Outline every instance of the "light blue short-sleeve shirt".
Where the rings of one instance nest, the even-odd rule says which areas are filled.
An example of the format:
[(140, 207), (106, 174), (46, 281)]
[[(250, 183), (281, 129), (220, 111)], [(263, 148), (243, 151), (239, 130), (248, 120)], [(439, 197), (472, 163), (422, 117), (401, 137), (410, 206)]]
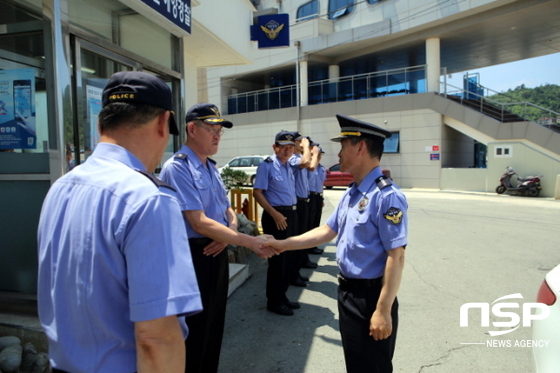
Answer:
[[(187, 146), (183, 144), (180, 150), (172, 157), (166, 161), (159, 176), (161, 180), (172, 186), (177, 190), (181, 211), (203, 210), (207, 217), (216, 221), (225, 226), (229, 225), (227, 217), (227, 210), (230, 206), (226, 189), (214, 162), (207, 158), (205, 166), (198, 156)], [(193, 229), (185, 218), (185, 223), (187, 230), (187, 234), (189, 238), (197, 238), (204, 237)]]
[(309, 182), (308, 169), (298, 167), (301, 161), (302, 155), (300, 154), (293, 154), (288, 162), (292, 167), (294, 173), (296, 193), (297, 197), (302, 198), (308, 198), (310, 189), (309, 188)]
[(263, 195), (271, 206), (292, 206), (296, 204), (295, 180), (292, 168), (288, 163), (282, 164), (275, 154), (259, 164), (257, 169), (255, 179), (254, 188), (263, 190)]
[(313, 171), (309, 171), (309, 188), (311, 192), (322, 193), (323, 191), (324, 181), (326, 177), (326, 172), (323, 166), (319, 164)]
[(342, 275), (349, 278), (368, 279), (374, 279), (382, 276), (388, 255), (387, 251), (407, 245), (408, 205), (404, 195), (397, 186), (393, 184), (380, 190), (376, 182), (382, 175), (381, 168), (377, 167), (369, 173), (359, 186), (353, 184), (345, 193), (341, 199), (337, 208), (327, 221), (327, 225), (334, 231), (338, 233), (337, 242), (337, 261)]
[[(183, 221), (175, 192), (170, 188), (156, 185), (154, 181), (137, 171), (146, 169), (135, 156), (122, 147), (102, 142), (84, 164), (76, 167), (53, 184), (44, 201), (38, 229), (38, 250), (39, 260), (38, 293), (39, 317), (48, 338), (51, 363), (56, 368), (71, 372), (132, 372), (137, 370), (134, 322), (151, 320), (173, 315), (190, 315), (202, 310), (200, 296)], [(182, 316), (179, 320), (186, 336), (187, 329)]]

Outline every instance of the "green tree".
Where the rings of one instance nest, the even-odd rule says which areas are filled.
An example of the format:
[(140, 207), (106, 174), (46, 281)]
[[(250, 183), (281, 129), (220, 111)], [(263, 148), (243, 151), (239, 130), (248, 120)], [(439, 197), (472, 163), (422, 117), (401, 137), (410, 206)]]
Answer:
[(228, 167), (224, 167), (220, 175), (228, 191), (235, 187), (242, 186), (247, 180), (248, 174), (243, 171), (239, 170), (234, 170)]
[(537, 121), (546, 117), (550, 117), (551, 113), (545, 110), (542, 110), (534, 106), (525, 104), (529, 103), (555, 112), (560, 114), (560, 86), (552, 84), (548, 84), (533, 88), (528, 88), (523, 84), (514, 89), (510, 89), (506, 92), (487, 97), (492, 100), (503, 103), (519, 103), (506, 107), (510, 112), (533, 121)]

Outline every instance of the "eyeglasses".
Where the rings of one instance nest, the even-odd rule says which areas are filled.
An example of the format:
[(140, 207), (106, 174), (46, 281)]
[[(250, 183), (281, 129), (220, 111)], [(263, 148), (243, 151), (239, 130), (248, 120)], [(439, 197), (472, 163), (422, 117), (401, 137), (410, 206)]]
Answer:
[(213, 135), (220, 136), (222, 136), (223, 135), (225, 130), (221, 127), (218, 129), (209, 128), (205, 126), (201, 125), (197, 123), (194, 123), (195, 126), (202, 128), (206, 130)]

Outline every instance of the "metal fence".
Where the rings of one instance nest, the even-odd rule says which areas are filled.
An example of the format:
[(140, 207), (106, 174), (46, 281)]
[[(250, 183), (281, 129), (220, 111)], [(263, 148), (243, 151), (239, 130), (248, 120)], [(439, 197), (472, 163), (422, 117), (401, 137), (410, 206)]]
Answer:
[(440, 91), (442, 95), (460, 102), (464, 105), (471, 107), (485, 114), (489, 115), (502, 122), (523, 121), (530, 121), (548, 128), (558, 131), (560, 128), (560, 113), (550, 110), (529, 102), (520, 102), (504, 93), (497, 92), (485, 87), (478, 85), (475, 93), (471, 90), (467, 90), (448, 84), (445, 81), (440, 83)]
[[(310, 82), (308, 84), (308, 104), (310, 105), (370, 98), (426, 92), (426, 65), (421, 65), (407, 68), (390, 70), (379, 72), (355, 75)], [(297, 106), (298, 94), (298, 85), (289, 85), (280, 87), (241, 93), (228, 96), (228, 114), (234, 114), (291, 107)]]

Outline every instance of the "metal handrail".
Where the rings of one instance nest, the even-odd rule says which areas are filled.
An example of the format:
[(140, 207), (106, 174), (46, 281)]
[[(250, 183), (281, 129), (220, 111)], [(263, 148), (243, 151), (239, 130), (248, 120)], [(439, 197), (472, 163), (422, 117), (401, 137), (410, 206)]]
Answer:
[[(309, 105), (331, 102), (342, 101), (410, 93), (412, 79), (416, 82), (424, 80), (424, 87), (419, 82), (414, 88), (414, 93), (426, 91), (425, 77), (426, 65), (420, 65), (401, 69), (394, 69), (371, 73), (366, 73), (308, 82)], [(233, 105), (235, 113), (256, 111), (297, 106), (297, 94), (298, 84), (269, 88), (235, 94), (228, 96), (228, 106)], [(391, 84), (391, 78), (399, 75), (398, 83)], [(425, 74), (420, 78), (411, 76), (419, 72)], [(348, 90), (340, 89), (344, 85), (349, 85)], [(401, 85), (400, 89), (390, 89)], [(401, 74), (405, 74), (401, 80)]]
[[(554, 111), (529, 102), (520, 102), (504, 93), (494, 91), (488, 88), (478, 85), (483, 93), (481, 94), (463, 89), (444, 82), (439, 83), (443, 86), (440, 91), (446, 96), (451, 95), (459, 98), (461, 102), (469, 100), (472, 106), (473, 101), (479, 101), (479, 111), (486, 109), (497, 109), (498, 112), (494, 111), (494, 115), (499, 113), (499, 119), (504, 120), (506, 115), (513, 114), (523, 119), (548, 128), (559, 127), (556, 123), (546, 124), (539, 120), (545, 118), (557, 117), (557, 124), (560, 123), (560, 114)], [(513, 106), (523, 106), (523, 112), (518, 112), (509, 108)], [(509, 102), (505, 102), (494, 99), (496, 97), (506, 100), (512, 100)], [(530, 113), (532, 107), (534, 113)]]

